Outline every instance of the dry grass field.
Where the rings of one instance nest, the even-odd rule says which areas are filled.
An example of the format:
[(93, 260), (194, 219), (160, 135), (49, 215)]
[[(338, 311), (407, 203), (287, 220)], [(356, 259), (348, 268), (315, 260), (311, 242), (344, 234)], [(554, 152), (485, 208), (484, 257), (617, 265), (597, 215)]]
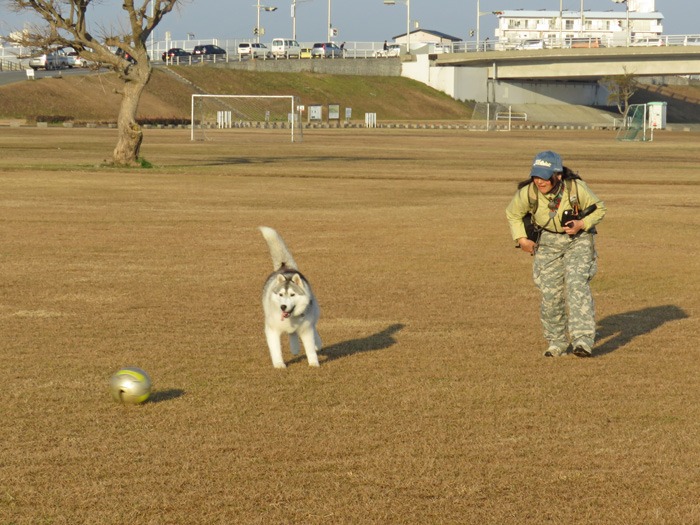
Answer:
[[(700, 524), (699, 269), (700, 193), (699, 134), (659, 132), (651, 143), (618, 143), (611, 132), (559, 131), (484, 133), (450, 130), (309, 130), (300, 145), (267, 131), (241, 131), (212, 134), (216, 140), (190, 143), (188, 130), (147, 130), (142, 153), (154, 169), (124, 171), (101, 167), (116, 142), (116, 130), (0, 128), (0, 261), (0, 386), (0, 523), (6, 524), (646, 524)], [(536, 151), (555, 148), (607, 204), (609, 212), (598, 231), (599, 273), (594, 281), (599, 335), (594, 358), (545, 359), (530, 257), (513, 248), (503, 212)], [(325, 345), (319, 370), (286, 352), (287, 370), (272, 369), (264, 338), (259, 292), (272, 264), (257, 225), (273, 226), (283, 235), (318, 296), (323, 311), (319, 329)], [(125, 407), (112, 402), (107, 387), (110, 374), (127, 364), (145, 368), (154, 379), (154, 396), (143, 406)]]

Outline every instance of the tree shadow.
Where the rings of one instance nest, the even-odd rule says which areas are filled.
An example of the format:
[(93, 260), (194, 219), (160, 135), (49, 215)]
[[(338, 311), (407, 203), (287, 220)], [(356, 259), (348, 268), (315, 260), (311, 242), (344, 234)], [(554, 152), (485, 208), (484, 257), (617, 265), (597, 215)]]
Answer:
[(180, 397), (185, 395), (185, 391), (181, 389), (166, 389), (168, 390), (157, 391), (153, 392), (148, 399), (148, 403), (158, 403), (172, 400)]
[(602, 339), (611, 338), (594, 350), (594, 356), (601, 356), (614, 352), (627, 344), (636, 337), (652, 332), (667, 322), (689, 318), (688, 314), (680, 308), (674, 305), (663, 305), (609, 316), (599, 322), (598, 329), (598, 337)]
[[(289, 161), (288, 157), (280, 157), (269, 156), (260, 158), (240, 157), (221, 157), (212, 159), (203, 165), (212, 166), (235, 165), (257, 165), (286, 163)], [(355, 163), (367, 161), (377, 161), (377, 160), (393, 162), (408, 160), (404, 157), (384, 157), (378, 159), (367, 157), (331, 156), (333, 155), (324, 156), (321, 155), (317, 156), (298, 157), (295, 162), (302, 163), (333, 162), (340, 162)], [(200, 161), (191, 160), (201, 165)]]

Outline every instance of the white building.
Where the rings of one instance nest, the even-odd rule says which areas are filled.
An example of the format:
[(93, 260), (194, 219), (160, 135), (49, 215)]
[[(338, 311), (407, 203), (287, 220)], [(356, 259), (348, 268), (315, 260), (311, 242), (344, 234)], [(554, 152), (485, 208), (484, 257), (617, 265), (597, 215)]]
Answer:
[[(462, 39), (439, 31), (427, 29), (422, 29), (418, 28), (410, 32), (410, 38), (411, 42), (448, 44), (452, 44), (461, 40)], [(395, 43), (404, 44), (406, 43), (407, 37), (406, 33), (403, 33), (392, 37)]]
[(640, 40), (657, 39), (662, 35), (663, 29), (662, 25), (663, 15), (655, 10), (655, 0), (628, 0), (628, 3), (610, 4), (627, 7), (623, 10), (589, 11), (513, 10), (498, 11), (494, 13), (498, 18), (498, 26), (495, 35), (499, 43), (507, 48), (525, 40), (542, 40), (551, 47), (557, 47), (577, 39), (598, 39), (602, 45), (623, 45), (627, 42), (633, 43)]

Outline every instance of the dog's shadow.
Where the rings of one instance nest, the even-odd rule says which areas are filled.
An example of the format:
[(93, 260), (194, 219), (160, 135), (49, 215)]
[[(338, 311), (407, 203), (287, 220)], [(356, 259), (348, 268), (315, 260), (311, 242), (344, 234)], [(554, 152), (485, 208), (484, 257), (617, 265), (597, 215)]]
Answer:
[[(362, 338), (343, 341), (321, 349), (318, 353), (319, 357), (323, 357), (325, 362), (342, 358), (361, 353), (386, 349), (396, 344), (396, 340), (393, 336), (405, 326), (402, 324), (398, 323), (390, 326), (380, 332)], [(292, 359), (288, 364), (294, 363), (305, 359), (302, 354)]]
[(358, 339), (349, 340), (334, 344), (321, 350), (318, 355), (326, 357), (325, 361), (330, 361), (361, 353), (387, 349), (395, 344), (396, 340), (393, 336), (405, 326), (403, 324), (397, 323), (390, 326), (380, 332)]
[(663, 305), (665, 306), (650, 307), (635, 311), (617, 314), (607, 317), (599, 322), (598, 329), (598, 338), (602, 340), (610, 338), (594, 350), (594, 356), (601, 356), (614, 352), (627, 344), (637, 337), (652, 332), (667, 322), (689, 318), (685, 311), (674, 305)]

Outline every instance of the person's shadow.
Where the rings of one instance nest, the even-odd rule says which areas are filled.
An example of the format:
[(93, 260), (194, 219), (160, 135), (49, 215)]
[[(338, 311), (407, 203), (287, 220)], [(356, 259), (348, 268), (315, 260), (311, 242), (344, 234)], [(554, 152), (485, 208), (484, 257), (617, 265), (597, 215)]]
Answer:
[(632, 341), (635, 337), (652, 332), (667, 322), (684, 319), (689, 317), (682, 309), (674, 305), (663, 305), (609, 316), (599, 322), (598, 329), (598, 340), (609, 339), (595, 349), (593, 356), (600, 356), (605, 355), (615, 351)]

